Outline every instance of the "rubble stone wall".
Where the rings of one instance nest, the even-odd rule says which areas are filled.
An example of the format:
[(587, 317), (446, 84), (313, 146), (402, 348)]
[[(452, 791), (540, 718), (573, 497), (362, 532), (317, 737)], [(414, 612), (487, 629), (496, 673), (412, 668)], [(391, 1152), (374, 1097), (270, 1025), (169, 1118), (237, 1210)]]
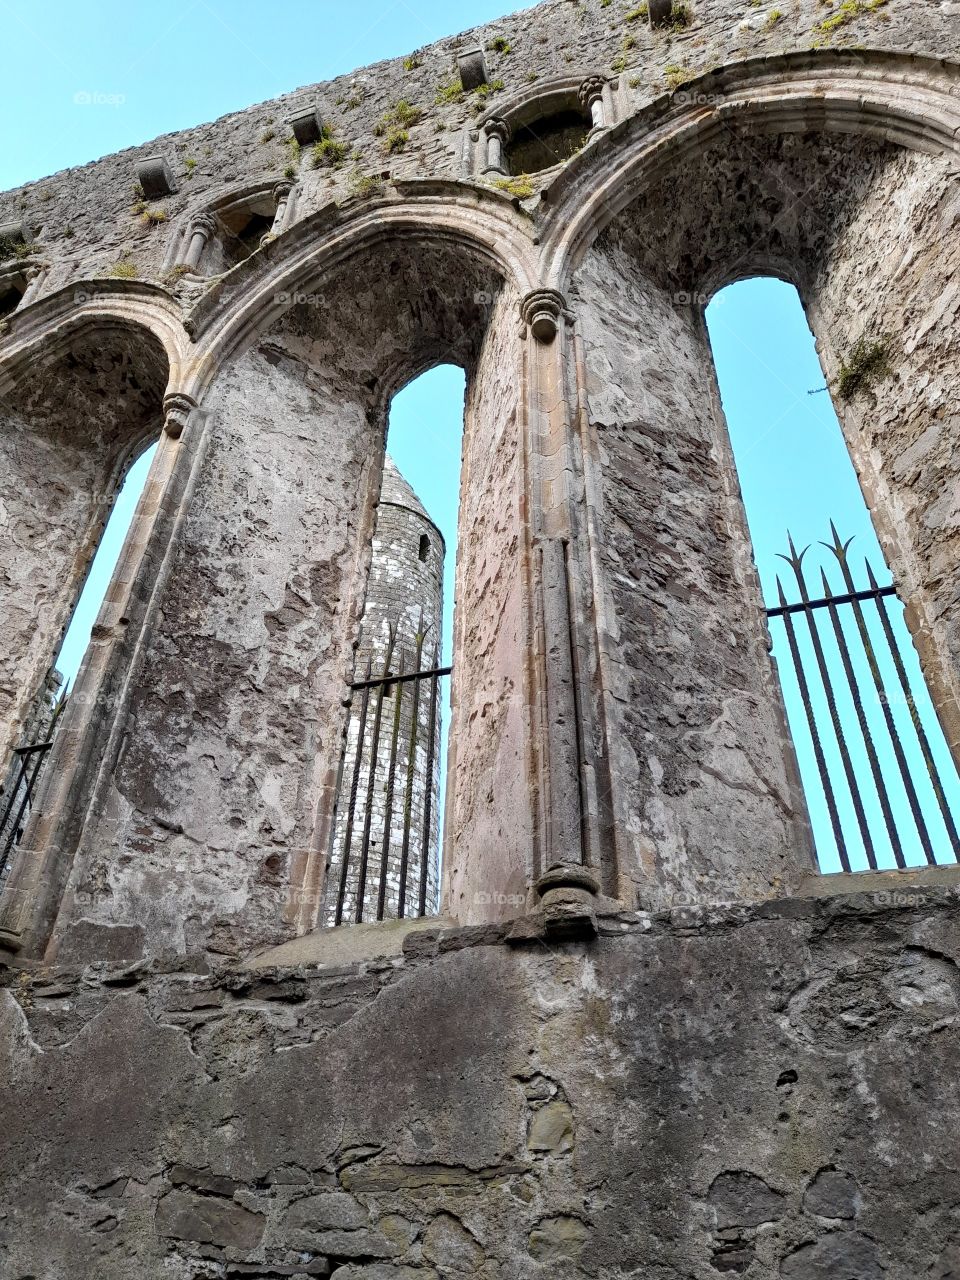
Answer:
[(510, 944), (495, 927), (409, 934), (403, 957), (337, 967), (221, 969), (175, 964), (9, 973), (0, 996), (0, 1067), (5, 1083), (0, 1272), (6, 1280), (182, 1280), (334, 1276), (339, 1280), (613, 1280), (628, 1276), (706, 1280), (729, 1273), (757, 1280), (911, 1280), (952, 1275), (960, 1257), (955, 1147), (960, 978), (956, 891), (928, 889), (910, 898), (893, 887), (881, 894), (605, 918), (596, 942)]

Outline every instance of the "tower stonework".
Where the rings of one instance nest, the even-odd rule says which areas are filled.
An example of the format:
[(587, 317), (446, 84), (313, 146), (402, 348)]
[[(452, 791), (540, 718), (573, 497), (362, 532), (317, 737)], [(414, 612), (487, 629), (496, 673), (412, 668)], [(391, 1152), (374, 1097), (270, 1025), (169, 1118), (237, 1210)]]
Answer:
[[(363, 691), (355, 689), (348, 717), (323, 916), (326, 925), (357, 920), (362, 862), (364, 889), (359, 917), (366, 921), (419, 914), (420, 880), (423, 875), (428, 914), (436, 914), (439, 882), (440, 749), (442, 719), (439, 689), (430, 685), (417, 690), (409, 683), (387, 686), (377, 712), (379, 689), (374, 687), (364, 703)], [(354, 673), (356, 679), (434, 670), (440, 667), (445, 546), (441, 533), (415, 493), (387, 455), (378, 507)]]
[[(0, 1280), (717, 1280), (946, 1280), (959, 1272), (960, 876), (954, 863), (893, 873), (818, 875), (702, 311), (717, 289), (746, 275), (776, 275), (796, 285), (948, 742), (960, 745), (960, 151), (957, 4), (797, 0), (779, 8), (724, 0), (546, 0), (523, 13), (0, 196), (0, 777), (20, 744), (127, 462), (152, 442), (156, 457), (0, 894)], [(437, 914), (335, 927), (327, 922), (358, 673), (383, 634), (364, 613), (391, 575), (375, 558), (389, 403), (412, 378), (442, 362), (463, 367), (466, 385), (442, 871)], [(887, 369), (842, 398), (838, 380), (859, 349), (883, 339)], [(429, 546), (425, 574), (437, 587), (440, 547)], [(388, 519), (423, 521), (408, 499)]]

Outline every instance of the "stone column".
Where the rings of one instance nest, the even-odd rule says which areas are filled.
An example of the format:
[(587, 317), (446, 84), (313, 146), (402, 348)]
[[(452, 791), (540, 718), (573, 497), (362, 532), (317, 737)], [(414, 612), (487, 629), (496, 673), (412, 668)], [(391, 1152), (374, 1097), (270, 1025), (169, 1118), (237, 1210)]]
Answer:
[(276, 204), (276, 212), (270, 234), (276, 236), (282, 233), (286, 228), (293, 215), (295, 207), (295, 183), (291, 180), (283, 180), (274, 187), (273, 193)]
[(592, 120), (592, 131), (598, 131), (607, 127), (607, 123), (604, 102), (604, 92), (607, 83), (601, 76), (591, 76), (584, 80), (579, 89), (578, 93), (579, 101), (584, 108), (590, 111)]
[(507, 176), (507, 170), (504, 160), (504, 147), (510, 136), (510, 128), (503, 119), (495, 119), (487, 122), (484, 132), (486, 145), (486, 162), (483, 173)]
[(206, 214), (201, 214), (192, 222), (187, 239), (187, 249), (181, 265), (194, 272), (198, 269), (204, 251), (211, 238), (215, 233), (217, 224), (213, 216)]
[(546, 907), (567, 907), (569, 897), (582, 905), (584, 893), (589, 897), (600, 886), (590, 868), (600, 857), (593, 814), (591, 767), (587, 755), (584, 700), (579, 686), (584, 665), (577, 601), (583, 594), (579, 533), (575, 509), (580, 486), (573, 442), (576, 407), (574, 348), (566, 331), (571, 319), (562, 295), (552, 290), (537, 290), (523, 298), (520, 311), (528, 334), (527, 371), (530, 452), (530, 501), (537, 638), (535, 642), (539, 723), (534, 731), (540, 746), (542, 817), (538, 887)]

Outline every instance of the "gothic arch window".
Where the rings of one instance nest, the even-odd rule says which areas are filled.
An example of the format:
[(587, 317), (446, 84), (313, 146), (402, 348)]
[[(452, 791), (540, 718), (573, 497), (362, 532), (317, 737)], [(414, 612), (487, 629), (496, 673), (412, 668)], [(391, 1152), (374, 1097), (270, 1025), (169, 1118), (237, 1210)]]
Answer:
[(181, 227), (173, 245), (168, 265), (190, 273), (206, 276), (219, 275), (244, 262), (262, 247), (267, 237), (279, 234), (292, 214), (293, 182), (285, 180), (224, 197), (209, 208), (196, 211)]
[(26, 291), (27, 283), (26, 277), (19, 270), (11, 273), (0, 274), (0, 320), (7, 318), (17, 309), (22, 301)]
[[(13, 854), (25, 831), (44, 772), (47, 755), (54, 745), (66, 705), (71, 697), (99, 612), (111, 582), (157, 447), (152, 443), (140, 447), (131, 457), (119, 484), (106, 491), (90, 493), (90, 505), (103, 516), (102, 530), (53, 662), (26, 713), (21, 743), (0, 779), (0, 885), (11, 869)], [(90, 697), (86, 692), (76, 695), (82, 704)]]
[[(101, 623), (53, 735), (47, 714), (67, 681), (57, 679), (55, 665), (71, 614), (78, 618), (71, 642), (73, 668), (79, 666), (86, 640), (76, 640), (84, 610), (77, 609), (88, 567), (105, 541), (122, 542), (109, 518), (132, 460), (160, 435), (169, 375), (168, 354), (158, 338), (142, 326), (114, 320), (66, 330), (10, 389), (0, 413), (0, 500), (19, 533), (23, 554), (8, 560), (0, 585), (0, 616), (4, 617), (7, 644), (0, 658), (0, 732), (3, 748), (0, 858), (6, 869), (0, 924), (5, 943), (14, 948), (39, 945), (56, 916), (96, 777), (117, 720), (120, 697), (149, 598), (142, 576), (155, 521), (146, 517), (126, 541), (117, 573), (100, 572)], [(22, 763), (29, 760), (28, 794), (24, 805)], [(111, 586), (103, 598), (104, 578)]]
[[(774, 662), (778, 671), (821, 871), (830, 872), (956, 862), (960, 781), (904, 618), (904, 603), (882, 552), (833, 404), (830, 387), (825, 386), (813, 340), (795, 287), (764, 277), (731, 285), (716, 295), (705, 313), (771, 634)], [(882, 359), (875, 348), (876, 394), (882, 394)]]
[(463, 373), (450, 365), (435, 368), (407, 385), (392, 401), (381, 490), (376, 512), (340, 771), (340, 784), (332, 830), (322, 924), (335, 925), (435, 914), (439, 910), (450, 687), (448, 667), (452, 644), (453, 604), (463, 406)]

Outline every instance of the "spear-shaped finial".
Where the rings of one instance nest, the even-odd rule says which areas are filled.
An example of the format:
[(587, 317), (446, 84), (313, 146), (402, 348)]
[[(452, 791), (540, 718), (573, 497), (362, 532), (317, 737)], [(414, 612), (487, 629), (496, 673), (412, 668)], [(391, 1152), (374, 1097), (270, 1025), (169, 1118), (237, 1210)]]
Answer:
[(840, 538), (835, 524), (832, 519), (830, 522), (830, 528), (833, 539), (833, 544), (822, 542), (821, 545), (830, 550), (841, 564), (845, 564), (847, 559), (847, 554), (850, 546), (854, 540), (854, 535), (844, 543)]

